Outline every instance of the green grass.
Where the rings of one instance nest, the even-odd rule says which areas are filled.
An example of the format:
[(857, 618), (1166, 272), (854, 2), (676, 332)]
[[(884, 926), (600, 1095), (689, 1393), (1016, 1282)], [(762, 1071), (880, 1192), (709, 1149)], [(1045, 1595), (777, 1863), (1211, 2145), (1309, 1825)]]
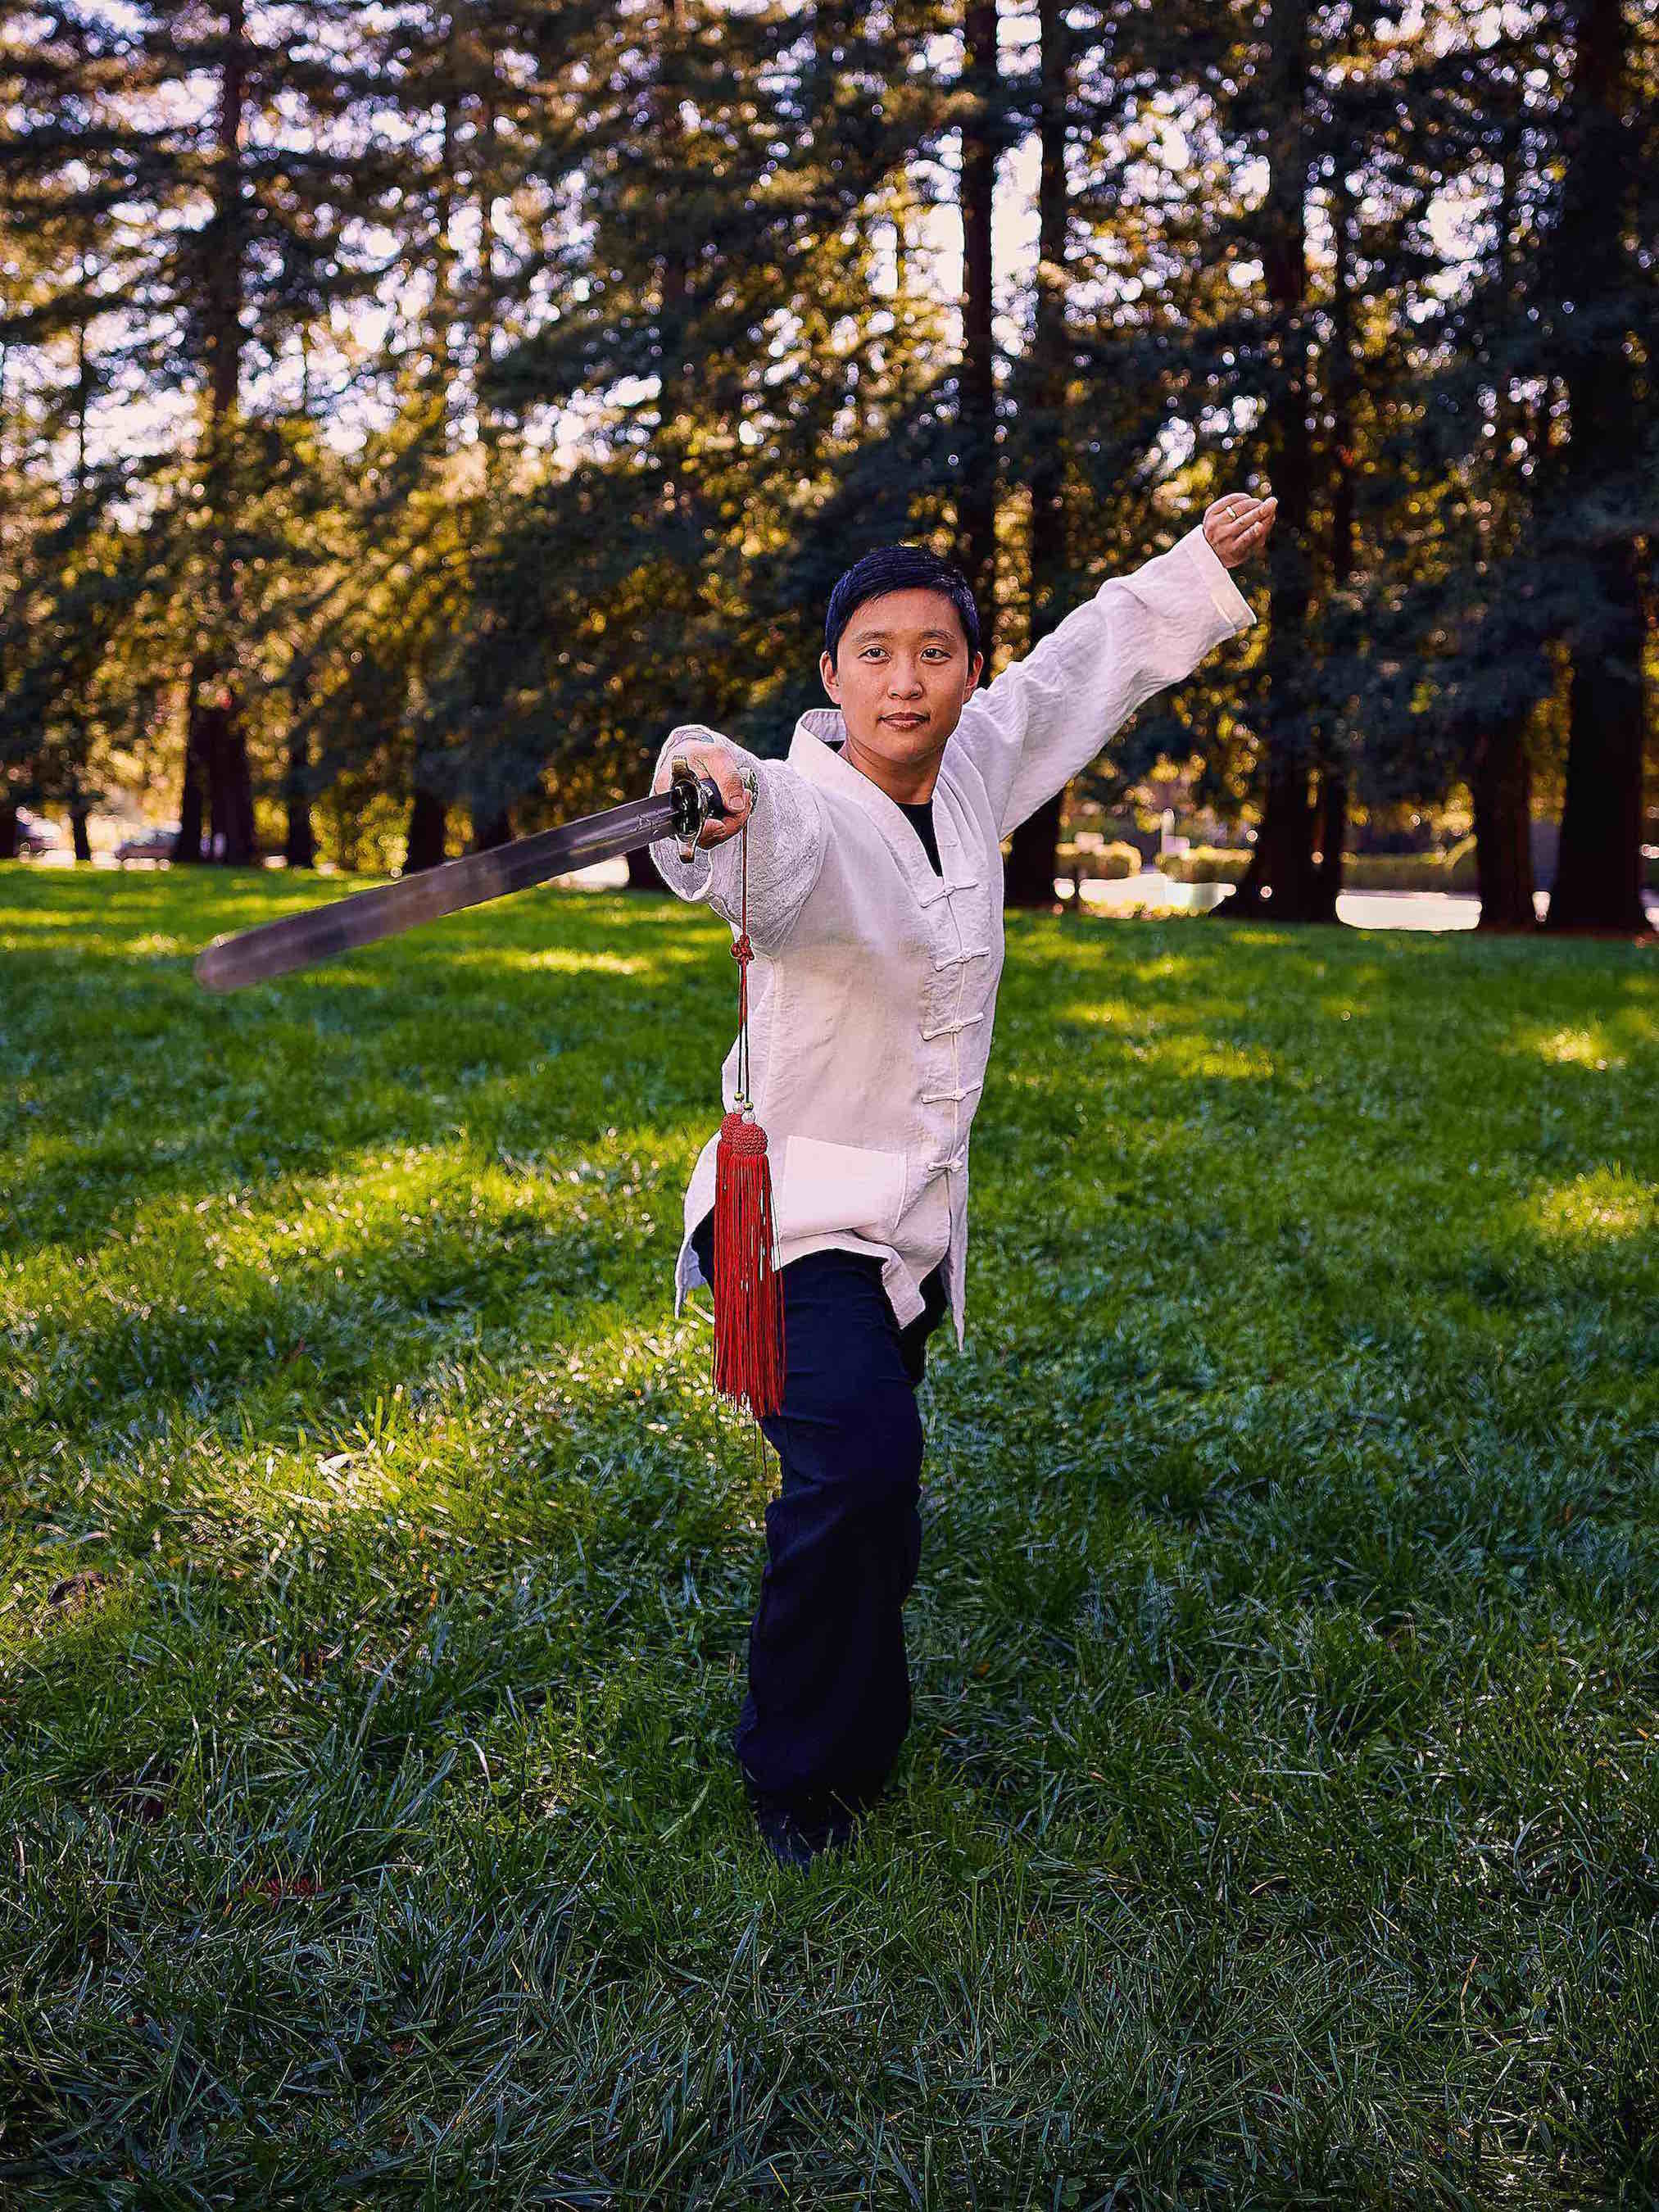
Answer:
[(967, 1351), (929, 1347), (922, 1572), (906, 1613), (917, 1711), (891, 1794), (851, 1855), (786, 1873), (754, 1838), (730, 1752), (775, 1464), (708, 1384), (708, 1325), (672, 1306), (683, 1182), (714, 1117), (735, 994), (724, 926), (671, 903), (538, 892), (225, 1001), (198, 992), (189, 958), (211, 935), (328, 892), (276, 880), (72, 875), (0, 871), (0, 2194), (8, 2206), (1633, 2205), (1659, 2191), (1659, 969), (1632, 945), (1025, 919), (1012, 925), (991, 1073), (975, 1133)]

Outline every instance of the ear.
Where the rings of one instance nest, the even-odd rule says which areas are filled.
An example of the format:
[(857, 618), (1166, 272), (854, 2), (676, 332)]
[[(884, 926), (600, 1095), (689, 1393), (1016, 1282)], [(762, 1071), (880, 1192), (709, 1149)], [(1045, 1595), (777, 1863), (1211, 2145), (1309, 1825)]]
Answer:
[(824, 651), (820, 657), (820, 674), (826, 693), (836, 705), (841, 705), (839, 683), (835, 664), (828, 653)]
[(984, 665), (984, 657), (981, 652), (974, 655), (971, 664), (969, 674), (965, 685), (963, 697), (965, 704), (976, 688)]

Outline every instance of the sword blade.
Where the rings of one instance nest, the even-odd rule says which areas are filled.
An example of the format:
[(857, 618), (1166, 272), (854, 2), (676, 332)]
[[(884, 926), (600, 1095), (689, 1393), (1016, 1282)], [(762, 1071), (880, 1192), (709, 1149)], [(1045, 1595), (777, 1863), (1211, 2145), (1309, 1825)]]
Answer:
[(281, 918), (216, 941), (198, 957), (194, 972), (203, 987), (222, 994), (304, 968), (452, 913), (537, 884), (571, 870), (629, 853), (672, 833), (675, 826), (674, 800), (666, 793), (621, 805), (564, 825), (341, 898), (323, 908)]

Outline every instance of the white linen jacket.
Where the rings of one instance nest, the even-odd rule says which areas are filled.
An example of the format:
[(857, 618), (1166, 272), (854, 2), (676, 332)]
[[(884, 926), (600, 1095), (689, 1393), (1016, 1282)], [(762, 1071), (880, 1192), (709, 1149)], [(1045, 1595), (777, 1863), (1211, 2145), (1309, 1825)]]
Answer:
[[(786, 760), (763, 759), (702, 724), (677, 726), (662, 746), (657, 769), (690, 739), (721, 744), (757, 778), (748, 836), (750, 1086), (756, 1119), (769, 1137), (779, 1266), (826, 1246), (875, 1255), (898, 1324), (922, 1312), (921, 1280), (943, 1259), (958, 1350), (964, 1337), (969, 1132), (984, 1081), (1004, 948), (1002, 840), (1080, 771), (1149, 696), (1185, 678), (1205, 655), (1255, 617), (1199, 526), (1127, 576), (1112, 579), (966, 704), (942, 755), (932, 800), (942, 876), (935, 875), (914, 826), (884, 791), (841, 756), (846, 730), (839, 708), (803, 714)], [(650, 847), (659, 874), (681, 899), (706, 902), (738, 931), (742, 836), (681, 858), (672, 838)], [(685, 1194), (673, 1310), (703, 1278), (690, 1235), (714, 1202), (717, 1128), (702, 1150)], [(725, 1109), (735, 1105), (737, 1040), (721, 1067)]]

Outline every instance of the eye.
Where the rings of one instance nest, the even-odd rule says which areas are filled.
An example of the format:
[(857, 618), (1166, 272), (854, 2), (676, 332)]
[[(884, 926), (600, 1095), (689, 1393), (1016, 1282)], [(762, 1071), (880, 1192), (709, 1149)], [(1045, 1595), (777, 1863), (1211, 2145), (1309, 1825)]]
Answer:
[(884, 649), (876, 646), (871, 646), (862, 650), (859, 657), (865, 659), (868, 659), (873, 656), (879, 656)]

